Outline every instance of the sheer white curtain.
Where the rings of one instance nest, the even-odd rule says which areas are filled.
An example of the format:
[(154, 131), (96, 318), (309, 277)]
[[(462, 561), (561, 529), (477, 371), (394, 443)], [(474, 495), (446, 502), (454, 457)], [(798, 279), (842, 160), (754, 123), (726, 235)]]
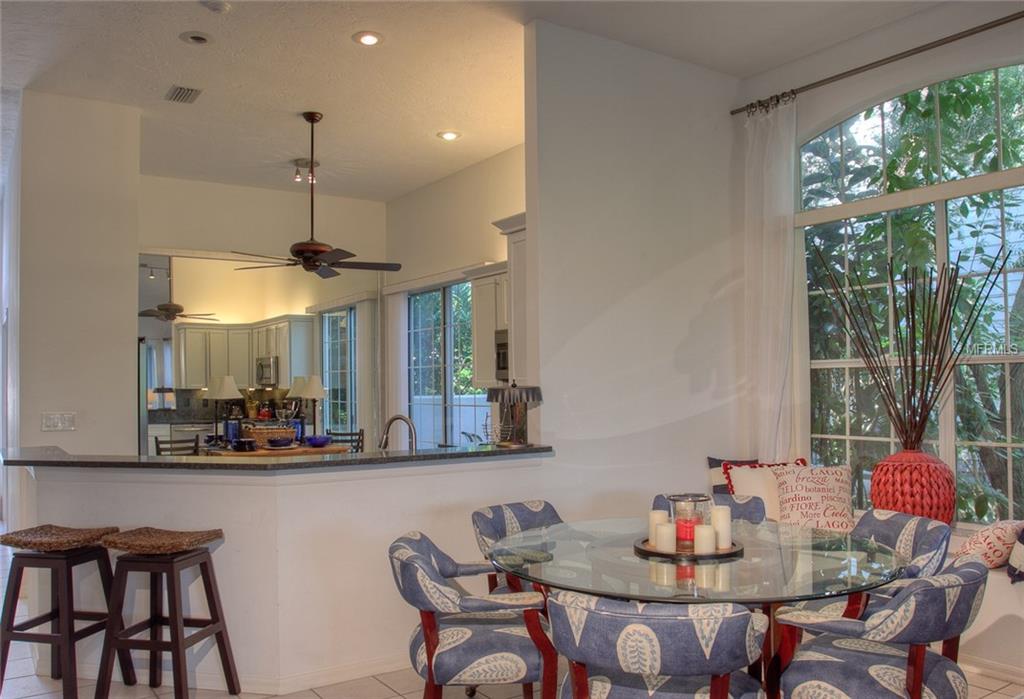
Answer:
[(791, 100), (767, 112), (760, 112), (747, 118), (746, 131), (744, 230), (745, 308), (745, 360), (751, 449), (759, 459), (776, 461), (792, 458), (805, 447), (798, 411), (801, 379), (795, 376), (795, 327), (799, 265), (800, 245), (793, 225), (796, 172), (796, 106)]

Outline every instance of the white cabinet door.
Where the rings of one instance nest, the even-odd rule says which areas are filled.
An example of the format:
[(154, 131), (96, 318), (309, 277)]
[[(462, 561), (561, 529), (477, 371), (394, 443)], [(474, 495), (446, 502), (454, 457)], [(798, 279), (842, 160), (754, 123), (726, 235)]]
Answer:
[(241, 390), (252, 386), (252, 376), (254, 368), (254, 361), (252, 353), (252, 339), (253, 333), (247, 329), (232, 329), (227, 332), (228, 356), (228, 373), (233, 376), (237, 385)]
[(508, 278), (507, 274), (501, 274), (496, 277), (497, 281), (496, 296), (496, 313), (495, 330), (508, 330), (508, 305), (509, 301), (508, 294)]
[(228, 335), (227, 330), (217, 329), (207, 330), (208, 366), (207, 383), (211, 382), (214, 378), (226, 376), (229, 372), (229, 358)]
[(314, 365), (314, 350), (313, 327), (312, 321), (303, 321), (297, 320), (289, 322), (288, 343), (288, 350), (287, 355), (282, 355), (281, 362), (283, 367), (287, 360), (289, 376), (289, 380), (294, 377), (321, 373)]
[(183, 388), (194, 389), (199, 389), (207, 387), (208, 367), (207, 345), (208, 335), (206, 330), (195, 328), (187, 328), (183, 330), (182, 341), (180, 345), (182, 353), (182, 379), (181, 384)]
[(282, 388), (286, 388), (290, 387), (292, 374), (290, 364), (290, 345), (289, 330), (290, 324), (286, 322), (276, 324), (268, 329), (272, 337), (273, 349), (272, 355), (279, 356), (279, 370), (278, 387)]
[(497, 328), (499, 281), (498, 276), (489, 276), (472, 280), (472, 326), (473, 384), (477, 389), (498, 386), (495, 376), (496, 367), (495, 356), (495, 332)]

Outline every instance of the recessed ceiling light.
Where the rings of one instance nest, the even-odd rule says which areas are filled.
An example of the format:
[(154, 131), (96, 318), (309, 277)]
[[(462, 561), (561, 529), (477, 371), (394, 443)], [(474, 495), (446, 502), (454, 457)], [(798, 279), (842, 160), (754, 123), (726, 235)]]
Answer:
[(460, 132), (452, 130), (446, 130), (436, 133), (437, 137), (445, 141), (450, 142), (457, 140), (463, 135)]
[(179, 39), (188, 44), (199, 46), (208, 44), (212, 41), (211, 37), (207, 34), (203, 32), (194, 30), (190, 30), (179, 34)]
[(383, 38), (380, 34), (372, 31), (360, 31), (352, 35), (352, 40), (361, 45), (369, 47), (377, 45), (382, 42)]

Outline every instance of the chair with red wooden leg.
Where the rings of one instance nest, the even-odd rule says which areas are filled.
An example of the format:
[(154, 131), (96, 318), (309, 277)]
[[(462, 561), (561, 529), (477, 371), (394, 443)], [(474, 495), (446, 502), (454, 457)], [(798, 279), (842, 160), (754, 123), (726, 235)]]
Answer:
[[(186, 649), (203, 640), (214, 636), (229, 694), (236, 695), (241, 692), (210, 551), (205, 545), (224, 538), (222, 530), (186, 531), (161, 530), (147, 527), (109, 535), (100, 542), (108, 548), (126, 552), (117, 559), (110, 605), (111, 612), (106, 629), (95, 695), (96, 699), (105, 699), (109, 695), (114, 654), (130, 648), (150, 651), (149, 685), (156, 688), (162, 684), (162, 652), (170, 652), (175, 699), (189, 699)], [(124, 627), (123, 614), (128, 578), (131, 573), (143, 573), (150, 581), (150, 617), (128, 627)], [(182, 572), (198, 567), (209, 610), (209, 618), (191, 618), (183, 615), (187, 590), (182, 584)], [(163, 612), (163, 588), (166, 583), (167, 613)], [(168, 640), (163, 640), (163, 626), (168, 628)], [(135, 638), (148, 631), (148, 639)], [(199, 629), (186, 636), (186, 629)]]
[(565, 591), (555, 591), (549, 596), (548, 607), (553, 642), (558, 652), (570, 661), (569, 679), (561, 684), (560, 699), (589, 699), (592, 695), (610, 699), (646, 699), (652, 695), (666, 699), (690, 699), (696, 697), (715, 699), (761, 699), (761, 684), (744, 671), (759, 658), (768, 622), (766, 618), (740, 605), (726, 603), (686, 605), (630, 602)]
[[(103, 536), (117, 531), (116, 527), (77, 529), (47, 524), (28, 529), (8, 533), (0, 537), (0, 544), (20, 549), (13, 556), (0, 622), (0, 688), (2, 690), (11, 641), (21, 641), (50, 644), (51, 648), (51, 678), (62, 680), (62, 694), (65, 699), (74, 699), (77, 694), (76, 642), (104, 630), (110, 613), (109, 607), (101, 611), (83, 611), (75, 608), (73, 574), (76, 567), (90, 563), (97, 564), (104, 599), (110, 601), (112, 575), (108, 552), (97, 544)], [(51, 610), (45, 614), (20, 622), (16, 622), (16, 609), (24, 572), (28, 569), (50, 570)], [(125, 650), (118, 654), (122, 676), (125, 685), (135, 685), (136, 679), (129, 652)], [(50, 624), (50, 634), (31, 630), (44, 624)], [(74, 621), (89, 621), (94, 622), (76, 630)]]
[[(471, 519), (478, 546), (484, 557), (488, 555), (491, 547), (499, 540), (507, 536), (520, 532), (558, 524), (563, 521), (552, 504), (543, 500), (531, 500), (519, 502), (512, 502), (480, 508), (472, 513)], [(505, 575), (492, 571), (488, 577), (488, 586), (491, 593), (518, 592), (516, 583), (505, 580)]]
[(557, 655), (547, 635), (547, 622), (542, 615), (545, 604), (544, 595), (538, 592), (472, 595), (455, 582), (456, 578), (493, 572), (490, 563), (458, 564), (421, 532), (410, 532), (392, 543), (388, 551), (395, 581), (402, 598), (419, 611), (421, 623), (414, 632), (409, 648), (411, 664), (425, 682), (424, 699), (441, 699), (443, 687), (513, 684), (522, 685), (524, 699), (532, 699), (534, 683), (541, 682), (543, 699), (554, 699), (557, 676)]
[[(780, 611), (776, 619), (790, 636), (790, 629), (811, 631), (817, 637), (800, 645), (782, 675), (782, 690), (785, 697), (816, 696), (848, 696), (852, 697), (905, 696), (915, 699), (927, 696), (939, 699), (967, 697), (968, 686), (965, 676), (955, 662), (959, 638), (973, 622), (982, 603), (988, 570), (979, 557), (962, 557), (935, 575), (917, 579), (908, 584), (887, 604), (863, 620), (840, 618), (806, 610)], [(932, 651), (927, 646), (942, 641), (943, 655)]]

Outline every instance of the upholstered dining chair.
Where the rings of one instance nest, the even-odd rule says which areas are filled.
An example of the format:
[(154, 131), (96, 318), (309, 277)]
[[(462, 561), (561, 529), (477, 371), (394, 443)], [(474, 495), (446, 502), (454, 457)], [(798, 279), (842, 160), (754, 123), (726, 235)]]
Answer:
[[(482, 554), (486, 556), (495, 542), (507, 536), (528, 530), (562, 523), (563, 521), (552, 504), (543, 500), (518, 501), (479, 508), (472, 513), (471, 518), (477, 543)], [(488, 585), (491, 592), (509, 591), (502, 578), (492, 571), (488, 578)]]
[(561, 687), (559, 699), (647, 699), (652, 696), (674, 699), (697, 697), (716, 699), (756, 699), (764, 696), (759, 683), (743, 671), (759, 658), (768, 622), (766, 617), (734, 604), (680, 604), (627, 602), (566, 591), (555, 591), (548, 598), (548, 608), (553, 642), (558, 652), (570, 661), (569, 672)]
[(388, 549), (395, 582), (403, 599), (419, 611), (421, 620), (410, 640), (409, 652), (412, 666), (425, 681), (424, 699), (441, 699), (443, 686), (454, 685), (472, 688), (480, 685), (521, 684), (525, 699), (532, 698), (532, 684), (541, 680), (543, 699), (554, 699), (557, 674), (557, 655), (547, 635), (547, 622), (541, 617), (545, 606), (545, 596), (538, 592), (472, 595), (456, 582), (455, 578), (487, 573), (494, 570), (490, 563), (458, 563), (434, 544), (425, 534), (413, 531), (395, 540)]
[[(755, 524), (763, 522), (766, 518), (766, 511), (764, 502), (761, 498), (754, 496), (732, 495), (725, 493), (712, 493), (714, 505), (725, 505), (730, 508), (732, 519), (739, 519), (748, 521)], [(657, 494), (654, 499), (650, 509), (665, 511), (672, 515), (671, 505), (666, 494)]]
[(893, 549), (902, 557), (909, 561), (902, 578), (863, 594), (806, 601), (796, 605), (801, 608), (838, 617), (863, 618), (884, 607), (897, 593), (916, 578), (933, 575), (944, 565), (951, 534), (950, 526), (936, 520), (892, 511), (871, 509), (863, 513), (852, 531), (851, 536), (872, 540)]
[[(783, 626), (784, 646), (797, 642), (803, 629), (819, 635), (800, 646), (782, 676), (782, 692), (787, 699), (809, 699), (813, 697), (870, 697), (895, 695), (921, 699), (922, 695), (935, 699), (962, 699), (968, 696), (968, 685), (964, 674), (956, 663), (960, 636), (973, 622), (982, 603), (988, 571), (979, 557), (962, 557), (937, 574), (912, 580), (882, 607), (863, 620), (843, 618), (791, 607), (780, 608), (775, 618)], [(927, 645), (942, 641), (942, 655), (930, 650)]]

